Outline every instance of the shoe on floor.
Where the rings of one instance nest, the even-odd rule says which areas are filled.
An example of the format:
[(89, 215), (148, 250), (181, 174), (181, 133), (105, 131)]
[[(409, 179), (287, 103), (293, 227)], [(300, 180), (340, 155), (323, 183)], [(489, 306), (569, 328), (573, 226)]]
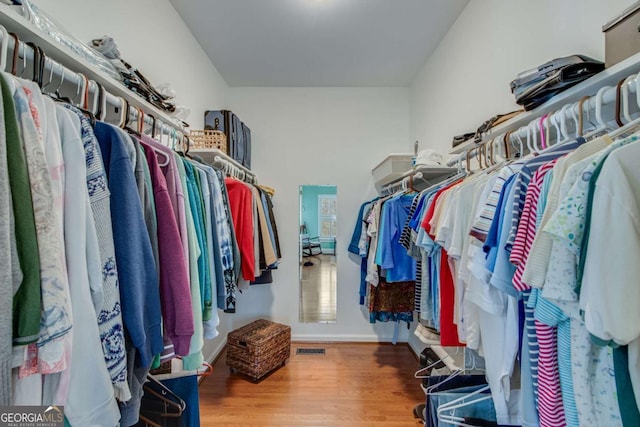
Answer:
[(420, 403), (414, 407), (413, 414), (414, 412), (414, 417), (419, 419), (424, 422), (425, 420), (425, 410), (426, 406), (424, 403)]

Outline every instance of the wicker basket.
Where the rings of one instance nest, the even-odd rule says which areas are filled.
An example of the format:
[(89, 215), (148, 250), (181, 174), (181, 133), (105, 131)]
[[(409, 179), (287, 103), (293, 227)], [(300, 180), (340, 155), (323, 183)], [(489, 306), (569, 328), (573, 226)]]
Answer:
[(204, 150), (211, 149), (217, 149), (227, 154), (227, 138), (223, 131), (219, 131), (219, 120), (216, 118), (215, 127), (213, 130), (209, 129), (201, 130), (191, 130), (190, 132), (191, 148)]
[(291, 330), (289, 326), (262, 319), (260, 319), (229, 333), (227, 345), (227, 363), (232, 373), (237, 372), (247, 375), (256, 381), (275, 369), (284, 365), (290, 356)]

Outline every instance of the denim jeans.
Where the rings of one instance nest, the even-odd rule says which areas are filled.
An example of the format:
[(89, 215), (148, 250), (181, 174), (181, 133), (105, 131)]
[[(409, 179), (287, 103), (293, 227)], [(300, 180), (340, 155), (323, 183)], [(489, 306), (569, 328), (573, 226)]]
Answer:
[[(475, 387), (476, 390), (480, 386), (486, 386), (487, 383), (484, 375), (459, 375), (451, 378), (448, 376), (440, 376), (432, 375), (427, 380), (427, 386), (434, 386), (432, 392), (433, 394), (426, 396), (426, 409), (427, 413), (426, 420), (426, 425), (430, 427), (437, 427), (435, 412), (432, 420), (429, 415), (431, 412), (431, 397), (440, 392), (453, 392), (464, 387)], [(434, 409), (438, 409), (436, 405)]]
[[(488, 388), (486, 391), (475, 395), (469, 398), (469, 401), (473, 401), (483, 397), (488, 397), (485, 400), (451, 410), (447, 410), (445, 414), (460, 417), (469, 417), (478, 418), (489, 421), (496, 421), (496, 412)], [(452, 424), (444, 421), (440, 422), (437, 418), (437, 411), (440, 406), (453, 401), (471, 393), (485, 386), (472, 386), (435, 393), (430, 396), (430, 413), (432, 425), (438, 427), (451, 426)]]

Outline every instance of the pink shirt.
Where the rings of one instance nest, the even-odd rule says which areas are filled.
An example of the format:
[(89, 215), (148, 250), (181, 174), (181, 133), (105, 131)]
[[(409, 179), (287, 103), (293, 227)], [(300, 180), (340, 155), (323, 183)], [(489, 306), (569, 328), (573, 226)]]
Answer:
[[(538, 371), (538, 410), (541, 427), (561, 427), (566, 426), (558, 367), (557, 342), (557, 327), (546, 325), (535, 319), (535, 327), (536, 335), (539, 346)], [(527, 190), (523, 212), (518, 228), (510, 259), (517, 267), (513, 280), (513, 285), (517, 290), (522, 291), (532, 288), (522, 280), (523, 275), (537, 230), (537, 209), (544, 177), (555, 165), (557, 159), (541, 166), (534, 174)]]

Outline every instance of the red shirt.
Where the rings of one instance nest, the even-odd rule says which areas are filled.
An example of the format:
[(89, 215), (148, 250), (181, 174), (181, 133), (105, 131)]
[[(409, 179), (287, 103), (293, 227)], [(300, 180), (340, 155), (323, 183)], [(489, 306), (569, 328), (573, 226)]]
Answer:
[(427, 233), (431, 234), (431, 228), (429, 224), (434, 215), (435, 211), (436, 204), (441, 195), (454, 186), (461, 182), (463, 180), (458, 180), (454, 182), (439, 190), (435, 195), (432, 202), (427, 211), (421, 224), (422, 228), (424, 228)]
[(252, 191), (247, 184), (231, 178), (225, 178), (225, 184), (227, 189), (232, 219), (239, 249), (241, 257), (241, 265), (242, 277), (246, 280), (251, 281), (255, 280), (255, 259), (254, 236), (253, 197)]
[[(445, 346), (465, 346), (459, 340), (456, 323), (455, 325), (454, 320), (455, 287), (448, 261), (448, 255), (444, 248), (441, 249), (440, 273), (440, 336), (441, 344)], [(431, 228), (429, 224), (435, 212), (436, 204), (441, 195), (463, 180), (458, 180), (442, 188), (435, 194), (434, 198), (425, 215), (421, 226), (431, 235)]]

